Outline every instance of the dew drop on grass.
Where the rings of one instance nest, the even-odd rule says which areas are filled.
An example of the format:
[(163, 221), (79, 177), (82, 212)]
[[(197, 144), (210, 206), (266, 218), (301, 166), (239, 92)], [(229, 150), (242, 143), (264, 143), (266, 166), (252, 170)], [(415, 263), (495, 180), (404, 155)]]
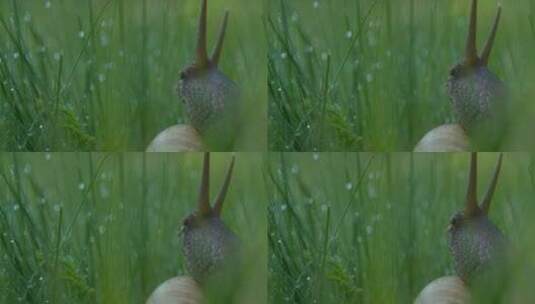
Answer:
[(318, 2), (320, 1), (315, 1), (313, 2), (313, 6), (315, 9), (319, 8), (320, 3)]
[(373, 233), (373, 227), (370, 225), (369, 224), (366, 228), (366, 232), (369, 236), (370, 235)]
[(54, 60), (59, 61), (61, 58), (61, 53), (57, 52), (55, 53), (54, 54)]
[(99, 82), (103, 83), (106, 79), (106, 76), (103, 74), (99, 74), (98, 77)]
[(371, 73), (367, 73), (369, 74), (366, 74), (366, 81), (369, 83), (373, 81), (373, 75)]
[(13, 55), (13, 59), (18, 59), (20, 56), (21, 55), (17, 52), (14, 52)]
[(26, 12), (23, 18), (25, 22), (30, 22), (31, 20), (31, 16), (29, 12)]
[(46, 1), (45, 4), (45, 8), (48, 9), (51, 7), (51, 1)]
[(85, 32), (83, 31), (79, 31), (78, 36), (79, 38), (83, 39), (85, 36)]
[(318, 160), (320, 156), (319, 157), (319, 153), (313, 153), (312, 158), (313, 156), (313, 160)]
[(25, 164), (23, 170), (24, 174), (30, 174), (32, 170), (31, 165), (29, 164)]
[(107, 47), (109, 44), (109, 39), (107, 35), (106, 34), (102, 34), (100, 37), (100, 42), (102, 47)]
[(102, 225), (101, 224), (98, 228), (98, 231), (100, 235), (103, 235), (104, 234), (106, 230), (104, 226)]
[(298, 165), (294, 164), (291, 169), (291, 173), (293, 174), (297, 174), (299, 173), (299, 169)]
[(51, 153), (46, 153), (45, 156), (45, 160), (50, 160), (52, 157)]
[(351, 190), (353, 187), (353, 183), (351, 182), (347, 182), (345, 185), (346, 190)]
[(80, 190), (84, 190), (85, 188), (85, 183), (81, 182), (80, 184), (79, 182), (78, 189)]
[(280, 56), (282, 60), (283, 59), (286, 59), (287, 57), (287, 53), (286, 52), (282, 52)]
[(281, 206), (281, 211), (283, 211), (283, 212), (287, 210), (287, 205), (285, 204)]
[(324, 52), (321, 54), (321, 59), (325, 61), (328, 59), (328, 53)]
[(351, 39), (353, 35), (352, 31), (347, 31), (345, 34), (346, 38), (350, 39), (350, 37)]
[(103, 184), (101, 184), (99, 188), (101, 197), (104, 198), (108, 198), (110, 196), (110, 192), (107, 186)]
[(13, 207), (14, 212), (15, 211), (18, 211), (20, 208), (21, 207), (17, 204), (16, 203)]

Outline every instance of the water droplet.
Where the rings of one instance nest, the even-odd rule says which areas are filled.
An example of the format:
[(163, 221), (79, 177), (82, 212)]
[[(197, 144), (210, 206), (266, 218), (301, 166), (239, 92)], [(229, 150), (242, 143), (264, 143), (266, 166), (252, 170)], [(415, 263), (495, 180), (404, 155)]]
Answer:
[(45, 4), (45, 8), (48, 9), (51, 7), (51, 2), (50, 1), (46, 1)]
[(299, 173), (299, 169), (298, 165), (294, 164), (291, 169), (291, 173), (293, 174), (297, 174)]
[(24, 19), (25, 22), (30, 22), (31, 20), (31, 16), (29, 12), (26, 12), (23, 19)]
[(106, 230), (104, 226), (102, 225), (101, 224), (98, 228), (98, 231), (100, 235), (103, 235), (104, 234)]
[(369, 236), (370, 235), (373, 233), (373, 227), (370, 225), (369, 224), (366, 228), (366, 232)]
[(98, 77), (99, 82), (103, 83), (106, 79), (106, 76), (103, 74), (99, 74)]
[(83, 39), (85, 36), (85, 32), (84, 31), (80, 31), (78, 34), (78, 37)]
[(353, 35), (352, 31), (347, 31), (345, 34), (346, 38), (350, 39)]
[(80, 184), (79, 182), (78, 189), (80, 190), (84, 190), (85, 188), (85, 183), (81, 182)]
[(328, 53), (324, 52), (321, 54), (321, 59), (325, 61), (328, 59)]
[(14, 59), (18, 59), (20, 56), (21, 55), (17, 52), (15, 52), (14, 54), (13, 52), (13, 57)]
[(373, 75), (371, 73), (367, 73), (369, 74), (366, 74), (366, 79), (368, 83), (372, 82), (373, 80)]
[(287, 53), (286, 52), (282, 52), (280, 56), (282, 60), (283, 59), (286, 59), (287, 57)]
[(61, 54), (58, 52), (57, 51), (54, 55), (54, 60), (59, 61), (61, 58)]
[(313, 2), (313, 6), (315, 9), (319, 8), (320, 3), (318, 2), (320, 1), (315, 1)]
[(20, 208), (21, 207), (17, 204), (16, 203), (13, 207), (14, 212), (15, 211), (18, 211)]
[(52, 157), (51, 153), (46, 153), (45, 156), (45, 160), (50, 160)]
[(353, 187), (353, 183), (351, 182), (347, 182), (345, 185), (346, 190), (351, 190)]
[(287, 204), (286, 206), (285, 204), (281, 206), (281, 211), (286, 211), (287, 209)]
[(313, 160), (318, 160), (320, 157), (319, 153), (313, 153)]

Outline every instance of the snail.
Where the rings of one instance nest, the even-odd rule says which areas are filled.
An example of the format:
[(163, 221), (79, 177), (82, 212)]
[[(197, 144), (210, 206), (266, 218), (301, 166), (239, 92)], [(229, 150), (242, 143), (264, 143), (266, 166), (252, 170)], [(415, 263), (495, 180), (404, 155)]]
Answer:
[(177, 91), (180, 98), (184, 103), (189, 125), (176, 125), (165, 130), (155, 137), (149, 146), (148, 151), (155, 152), (165, 152), (198, 151), (212, 149), (220, 151), (230, 149), (234, 143), (239, 124), (239, 90), (237, 85), (217, 68), (222, 50), (227, 26), (229, 14), (226, 10), (216, 45), (210, 58), (208, 57), (206, 44), (207, 20), (207, 0), (202, 0), (202, 6), (200, 15), (195, 62), (180, 72), (180, 79), (177, 86)]
[(500, 155), (490, 185), (482, 202), (478, 205), (477, 198), (477, 154), (472, 152), (468, 187), (464, 210), (455, 213), (450, 220), (448, 231), (448, 246), (454, 261), (456, 276), (442, 277), (428, 284), (420, 293), (415, 303), (468, 303), (471, 297), (470, 287), (474, 282), (484, 277), (503, 263), (508, 246), (508, 241), (498, 228), (489, 220), (488, 215), (491, 202), (497, 183), (502, 161), (502, 155)]
[(152, 142), (147, 149), (147, 152), (174, 152), (178, 151), (187, 152), (201, 151), (203, 148), (200, 136), (194, 128), (188, 125), (175, 125), (161, 132)]
[(469, 151), (474, 149), (485, 150), (495, 150), (501, 143), (506, 128), (507, 98), (507, 91), (504, 84), (487, 66), (496, 35), (501, 14), (501, 7), (499, 5), (492, 29), (481, 56), (477, 55), (476, 42), (477, 12), (477, 0), (472, 0), (470, 21), (464, 60), (450, 69), (449, 78), (446, 84), (447, 92), (451, 101), (457, 121), (454, 125), (441, 126), (428, 132), (416, 146), (415, 152), (426, 152), (437, 151), (444, 152)]
[(468, 137), (461, 126), (457, 124), (446, 124), (436, 128), (427, 133), (420, 141), (415, 148), (415, 152), (457, 152), (468, 151), (471, 149)]
[(446, 276), (437, 279), (428, 284), (420, 293), (415, 301), (415, 304), (461, 304), (470, 303), (470, 294), (464, 282), (458, 276)]
[(183, 252), (185, 259), (185, 265), (189, 276), (179, 276), (166, 281), (156, 288), (146, 303), (151, 304), (173, 304), (177, 303), (184, 304), (188, 303), (195, 304), (201, 303), (203, 298), (202, 287), (207, 282), (221, 277), (228, 267), (235, 265), (234, 262), (238, 259), (241, 245), (238, 238), (225, 224), (220, 217), (224, 201), (229, 187), (235, 160), (233, 158), (228, 170), (222, 187), (211, 208), (209, 201), (209, 153), (205, 153), (198, 202), (198, 210), (184, 219), (180, 234), (183, 239)]

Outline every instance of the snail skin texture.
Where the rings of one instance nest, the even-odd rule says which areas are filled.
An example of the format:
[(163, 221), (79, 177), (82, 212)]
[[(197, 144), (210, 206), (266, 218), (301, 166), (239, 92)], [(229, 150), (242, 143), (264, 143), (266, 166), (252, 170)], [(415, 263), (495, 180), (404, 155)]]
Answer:
[(155, 152), (167, 152), (200, 151), (200, 146), (208, 147), (220, 151), (231, 151), (239, 128), (239, 109), (240, 91), (237, 85), (228, 77), (218, 69), (219, 60), (221, 55), (227, 26), (229, 13), (225, 12), (218, 39), (210, 58), (207, 53), (207, 0), (202, 0), (195, 62), (182, 70), (177, 88), (177, 92), (185, 107), (186, 116), (189, 126), (177, 126), (167, 129), (160, 133), (149, 147), (148, 151)]
[(456, 276), (446, 276), (437, 279), (428, 284), (420, 293), (414, 303), (417, 304), (463, 304), (470, 303), (470, 293), (462, 280)]
[(175, 125), (161, 132), (151, 143), (147, 149), (147, 152), (194, 152), (203, 150), (203, 146), (201, 138), (197, 131), (192, 127), (188, 125)]
[(200, 289), (197, 283), (191, 278), (187, 276), (180, 276), (168, 280), (161, 284), (152, 294), (147, 301), (146, 304), (200, 304), (204, 300)]
[(204, 156), (201, 182), (198, 201), (198, 209), (184, 220), (181, 234), (183, 234), (183, 248), (187, 271), (191, 276), (182, 276), (173, 278), (163, 283), (155, 290), (146, 303), (151, 304), (198, 304), (202, 302), (203, 294), (199, 286), (206, 287), (206, 283), (212, 279), (217, 278), (226, 262), (236, 258), (240, 243), (236, 235), (226, 227), (220, 217), (226, 195), (229, 188), (235, 161), (233, 157), (221, 188), (212, 207), (209, 202), (210, 174), (210, 156), (207, 151)]
[(470, 142), (468, 137), (462, 127), (457, 124), (446, 124), (438, 127), (428, 132), (420, 141), (415, 148), (414, 152), (459, 152), (470, 151)]
[(446, 85), (447, 93), (451, 102), (457, 125), (445, 125), (432, 130), (420, 141), (415, 150), (417, 152), (446, 152), (469, 151), (469, 146), (475, 147), (480, 150), (491, 151), (498, 150), (504, 139), (508, 125), (508, 95), (506, 86), (488, 67), (489, 59), (496, 35), (501, 14), (501, 7), (499, 7), (488, 39), (482, 52), (478, 54), (476, 45), (477, 9), (478, 0), (472, 0), (470, 18), (464, 58), (450, 70)]

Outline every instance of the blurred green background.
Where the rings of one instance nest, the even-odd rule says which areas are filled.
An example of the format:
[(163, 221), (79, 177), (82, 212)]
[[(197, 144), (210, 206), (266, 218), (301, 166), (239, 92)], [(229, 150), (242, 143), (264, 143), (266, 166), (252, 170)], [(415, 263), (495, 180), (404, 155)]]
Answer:
[[(269, 44), (268, 54), (269, 90), (269, 150), (282, 151), (412, 151), (419, 139), (428, 131), (442, 124), (454, 121), (453, 113), (444, 87), (450, 70), (462, 58), (466, 39), (470, 0), (445, 1), (409, 0), (405, 1), (383, 0), (322, 0), (286, 1), (269, 1), (266, 28)], [(501, 22), (489, 66), (510, 88), (513, 113), (510, 119), (511, 128), (507, 143), (500, 149), (504, 151), (524, 151), (535, 146), (528, 131), (533, 127), (535, 87), (531, 84), (535, 79), (535, 2), (530, 0), (504, 1)], [(478, 46), (482, 47), (488, 36), (497, 8), (498, 0), (479, 2), (478, 27)]]
[[(269, 303), (412, 303), (423, 288), (434, 279), (454, 273), (452, 260), (447, 247), (446, 229), (453, 214), (463, 208), (467, 183), (469, 154), (417, 154), (401, 153), (379, 154), (352, 153), (271, 153), (265, 176), (270, 203), (268, 211), (269, 239)], [(535, 190), (535, 155), (509, 153), (504, 155), (502, 171), (490, 211), (490, 218), (511, 241), (515, 257), (511, 279), (495, 291), (474, 289), (475, 303), (512, 303), (510, 296), (514, 294), (522, 300), (513, 303), (532, 303), (523, 296), (533, 295), (532, 285), (535, 263), (535, 241), (533, 237), (535, 209), (533, 198)], [(484, 153), (479, 156), (479, 197), (483, 198), (499, 154)], [(524, 275), (528, 268), (530, 272), (527, 280)], [(485, 298), (493, 292), (492, 299)]]
[[(202, 154), (145, 154), (137, 153), (115, 154), (60, 153), (0, 154), (0, 303), (144, 303), (152, 291), (163, 281), (185, 273), (182, 252), (182, 245), (177, 235), (183, 219), (195, 210), (201, 171)], [(223, 220), (241, 239), (247, 254), (241, 274), (233, 286), (239, 286), (228, 300), (217, 299), (214, 303), (265, 303), (266, 295), (267, 240), (266, 205), (261, 170), (262, 155), (245, 153), (236, 155), (236, 168), (222, 214)], [(231, 154), (212, 154), (212, 199), (218, 191), (231, 158)], [(206, 296), (218, 295), (220, 291), (214, 289), (207, 291)]]
[[(181, 69), (193, 62), (201, 0), (84, 0), (80, 1), (40, 0), (22, 1), (6, 0), (0, 2), (0, 139), (0, 149), (6, 151), (144, 151), (152, 139), (162, 130), (172, 125), (185, 122), (184, 108), (176, 93), (175, 87)], [(267, 81), (266, 56), (266, 42), (262, 35), (261, 7), (257, 1), (212, 1), (208, 2), (208, 46), (212, 49), (226, 8), (231, 12), (220, 68), (242, 88), (244, 129), (235, 149), (241, 151), (264, 151), (267, 144), (266, 134), (267, 98), (265, 87)]]

